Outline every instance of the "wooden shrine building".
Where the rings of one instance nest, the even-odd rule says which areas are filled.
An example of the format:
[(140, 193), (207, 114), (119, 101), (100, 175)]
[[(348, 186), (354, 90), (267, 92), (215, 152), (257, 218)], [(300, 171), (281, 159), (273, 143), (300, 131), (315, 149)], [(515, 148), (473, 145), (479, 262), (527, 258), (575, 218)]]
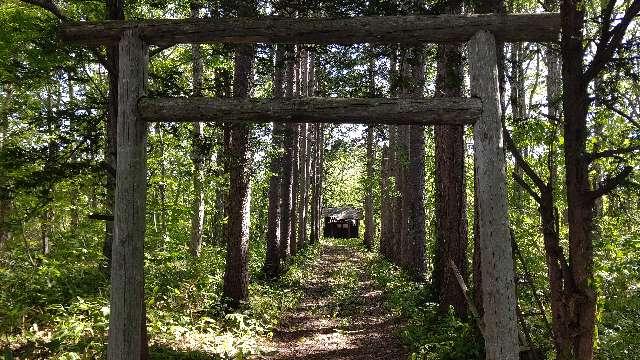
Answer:
[(324, 218), (323, 237), (344, 238), (357, 238), (359, 234), (359, 225), (361, 217), (361, 213), (360, 209), (349, 207), (338, 207), (334, 208), (324, 208), (322, 211), (322, 217)]

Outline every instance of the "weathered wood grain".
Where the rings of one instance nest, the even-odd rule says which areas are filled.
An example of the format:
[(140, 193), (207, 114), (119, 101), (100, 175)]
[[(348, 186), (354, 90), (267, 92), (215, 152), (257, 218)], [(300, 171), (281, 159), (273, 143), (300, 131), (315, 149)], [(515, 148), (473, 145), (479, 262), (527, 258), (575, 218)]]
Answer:
[(114, 220), (114, 239), (112, 247), (111, 285), (108, 355), (108, 360), (132, 360), (139, 359), (146, 348), (145, 329), (144, 274), (143, 276), (144, 258), (143, 254), (145, 231), (146, 185), (146, 152), (147, 124), (139, 121), (136, 109), (137, 101), (144, 93), (144, 84), (147, 62), (147, 48), (136, 30), (132, 29), (125, 32), (119, 45), (119, 73), (118, 96), (117, 137), (117, 161)]
[(309, 44), (400, 43), (459, 43), (467, 41), (478, 31), (485, 30), (494, 33), (499, 40), (505, 42), (518, 42), (523, 41), (540, 42), (557, 41), (560, 33), (560, 18), (558, 13), (541, 13), (537, 14), (488, 14), (356, 17), (352, 18), (297, 18), (271, 17), (211, 19), (160, 19), (136, 21), (109, 21), (93, 23), (85, 22), (62, 25), (59, 34), (62, 40), (93, 45), (117, 42), (124, 30), (136, 28), (147, 43), (154, 45), (167, 46), (179, 43), (286, 43)]
[(471, 94), (482, 99), (483, 107), (482, 117), (474, 124), (474, 156), (476, 183), (476, 214), (479, 230), (477, 235), (480, 248), (484, 318), (484, 331), (486, 360), (518, 360), (519, 350), (513, 263), (512, 251), (509, 231), (505, 168), (505, 155), (502, 142), (501, 110), (499, 101), (496, 44), (494, 36), (486, 31), (479, 31), (468, 44), (468, 51)]
[(164, 122), (175, 121), (179, 122), (198, 121), (225, 122), (285, 122), (385, 124), (472, 124), (480, 115), (482, 109), (480, 99), (470, 98), (393, 99), (373, 98), (350, 99), (338, 98), (263, 99), (224, 99), (202, 98), (143, 98), (138, 102), (139, 119), (150, 122)]

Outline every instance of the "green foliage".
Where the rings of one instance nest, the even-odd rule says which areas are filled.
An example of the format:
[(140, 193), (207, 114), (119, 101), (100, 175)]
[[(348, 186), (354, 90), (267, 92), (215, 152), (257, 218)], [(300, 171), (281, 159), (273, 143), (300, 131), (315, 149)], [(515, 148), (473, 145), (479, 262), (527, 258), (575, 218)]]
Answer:
[(371, 262), (371, 269), (374, 280), (384, 289), (385, 305), (407, 321), (402, 331), (402, 336), (413, 351), (412, 359), (437, 360), (455, 360), (484, 359), (483, 341), (477, 330), (476, 325), (472, 322), (462, 321), (454, 316), (452, 312), (448, 314), (439, 314), (438, 305), (432, 301), (431, 289), (426, 285), (410, 281), (399, 269), (380, 257), (375, 257)]

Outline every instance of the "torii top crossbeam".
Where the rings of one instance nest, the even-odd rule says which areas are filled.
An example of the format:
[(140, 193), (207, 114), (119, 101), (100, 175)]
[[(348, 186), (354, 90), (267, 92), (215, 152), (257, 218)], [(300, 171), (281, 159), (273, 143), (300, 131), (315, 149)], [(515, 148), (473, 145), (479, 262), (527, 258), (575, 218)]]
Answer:
[(537, 14), (504, 14), (407, 16), (389, 16), (342, 18), (290, 18), (276, 17), (205, 19), (167, 19), (132, 21), (109, 21), (94, 23), (87, 22), (63, 25), (59, 33), (63, 40), (89, 45), (110, 44), (116, 43), (124, 30), (136, 28), (145, 42), (150, 45), (167, 46), (179, 43), (288, 43), (303, 44), (406, 43), (460, 43), (468, 41), (477, 31), (484, 30), (492, 32), (498, 41), (509, 42), (548, 42), (557, 41), (560, 31), (560, 18), (558, 13), (541, 13)]

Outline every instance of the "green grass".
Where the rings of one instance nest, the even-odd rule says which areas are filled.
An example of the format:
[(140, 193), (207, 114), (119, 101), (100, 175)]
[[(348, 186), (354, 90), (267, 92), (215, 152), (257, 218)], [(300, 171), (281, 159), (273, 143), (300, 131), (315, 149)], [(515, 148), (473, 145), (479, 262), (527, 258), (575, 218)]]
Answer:
[[(176, 249), (147, 253), (145, 261), (145, 284), (150, 352), (152, 359), (238, 359), (259, 351), (256, 339), (270, 332), (277, 324), (283, 312), (296, 306), (302, 295), (299, 284), (308, 275), (304, 271), (317, 254), (319, 246), (311, 246), (290, 260), (289, 270), (280, 280), (264, 281), (259, 273), (252, 274), (249, 302), (239, 312), (228, 312), (221, 299), (224, 262), (224, 250), (220, 247), (206, 247), (199, 259), (193, 261), (185, 250)], [(109, 311), (109, 291), (108, 280), (100, 269), (100, 254), (77, 249), (77, 253), (52, 253), (49, 258), (39, 258), (37, 265), (20, 258), (11, 259), (10, 266), (0, 267), (0, 352), (9, 358), (13, 356), (31, 359), (96, 359), (105, 358)], [(254, 257), (253, 262), (261, 261), (260, 257)]]

